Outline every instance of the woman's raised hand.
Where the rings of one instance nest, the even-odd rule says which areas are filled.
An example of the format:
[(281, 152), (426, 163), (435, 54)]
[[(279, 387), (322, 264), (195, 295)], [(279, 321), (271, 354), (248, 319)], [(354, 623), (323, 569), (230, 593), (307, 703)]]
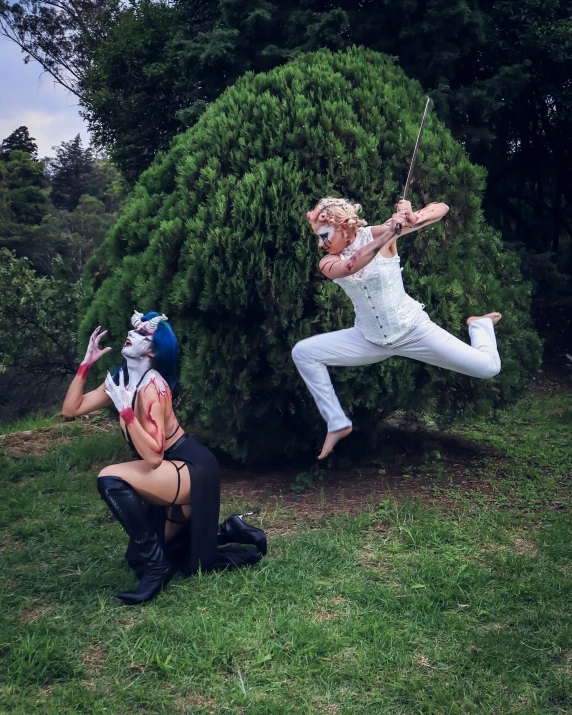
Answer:
[(397, 231), (397, 225), (403, 226), (407, 224), (407, 215), (403, 212), (399, 211), (393, 214), (389, 222), (389, 227), (395, 234)]
[(111, 350), (112, 350), (111, 346), (101, 349), (99, 347), (99, 343), (101, 339), (107, 333), (107, 329), (100, 333), (101, 326), (98, 326), (92, 334), (89, 341), (87, 351), (82, 364), (85, 365), (91, 366), (105, 354)]
[(405, 214), (405, 223), (411, 225), (415, 225), (418, 219), (417, 215), (413, 212), (411, 202), (406, 200), (400, 199), (395, 206), (397, 212)]

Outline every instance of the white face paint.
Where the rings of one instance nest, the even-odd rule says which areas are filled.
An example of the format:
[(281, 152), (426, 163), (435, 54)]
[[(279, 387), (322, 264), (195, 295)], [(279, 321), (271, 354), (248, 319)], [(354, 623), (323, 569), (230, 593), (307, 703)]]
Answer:
[(334, 226), (320, 226), (316, 233), (319, 237), (319, 244), (318, 244), (320, 248), (327, 248), (335, 232)]
[(152, 340), (152, 335), (148, 333), (142, 328), (139, 328), (134, 330), (129, 331), (128, 336), (121, 351), (122, 355), (127, 358), (141, 358), (147, 356), (151, 348)]

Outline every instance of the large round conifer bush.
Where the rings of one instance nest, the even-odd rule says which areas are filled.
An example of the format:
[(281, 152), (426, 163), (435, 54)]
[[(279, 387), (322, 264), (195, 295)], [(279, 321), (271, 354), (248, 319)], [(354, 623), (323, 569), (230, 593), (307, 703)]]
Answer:
[[(316, 454), (326, 428), (291, 359), (291, 349), (300, 338), (353, 325), (353, 308), (339, 287), (324, 278), (318, 270), (319, 251), (304, 214), (324, 195), (340, 195), (363, 203), (363, 217), (372, 224), (387, 220), (402, 189), (425, 101), (421, 87), (385, 57), (358, 47), (337, 54), (321, 50), (265, 74), (247, 75), (226, 91), (142, 176), (123, 213), (86, 270), (86, 304), (81, 329), (82, 342), (99, 323), (109, 329), (116, 362), (133, 311), (161, 310), (168, 315), (181, 342), (180, 386), (185, 396), (179, 411), (209, 447), (217, 447), (241, 460), (282, 459), (306, 453)], [(364, 368), (331, 370), (340, 400), (360, 431), (374, 431), (384, 417), (399, 408), (412, 411), (431, 410), (445, 419), (502, 408), (515, 401), (540, 363), (540, 345), (529, 318), (529, 287), (522, 281), (516, 256), (503, 250), (499, 236), (485, 224), (480, 207), (485, 173), (469, 162), (462, 148), (430, 113), (410, 195), (415, 208), (431, 201), (445, 201), (451, 208), (446, 220), (399, 240), (406, 290), (424, 304), (435, 322), (467, 341), (466, 316), (498, 309), (504, 314), (497, 333), (504, 368), (494, 380), (480, 381), (399, 357)]]

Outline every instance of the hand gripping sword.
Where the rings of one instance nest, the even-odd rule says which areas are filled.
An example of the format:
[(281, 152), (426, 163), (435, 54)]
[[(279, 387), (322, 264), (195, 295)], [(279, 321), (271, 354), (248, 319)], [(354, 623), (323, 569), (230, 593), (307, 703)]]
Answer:
[[(404, 190), (401, 200), (406, 200), (413, 172), (416, 162), (417, 155), (425, 124), (429, 106), (431, 99), (427, 98), (426, 104), (418, 135), (413, 154)], [(400, 235), (402, 227), (401, 224), (396, 224), (396, 234)]]

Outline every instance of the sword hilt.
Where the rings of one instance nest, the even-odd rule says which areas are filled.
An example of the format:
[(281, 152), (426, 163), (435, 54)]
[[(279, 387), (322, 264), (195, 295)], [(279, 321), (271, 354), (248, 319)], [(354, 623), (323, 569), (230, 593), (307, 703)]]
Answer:
[[(398, 223), (395, 227), (395, 232), (398, 237), (401, 233), (402, 227), (402, 225)], [(406, 196), (406, 194), (404, 191), (404, 196), (403, 196), (398, 200), (404, 200)]]

